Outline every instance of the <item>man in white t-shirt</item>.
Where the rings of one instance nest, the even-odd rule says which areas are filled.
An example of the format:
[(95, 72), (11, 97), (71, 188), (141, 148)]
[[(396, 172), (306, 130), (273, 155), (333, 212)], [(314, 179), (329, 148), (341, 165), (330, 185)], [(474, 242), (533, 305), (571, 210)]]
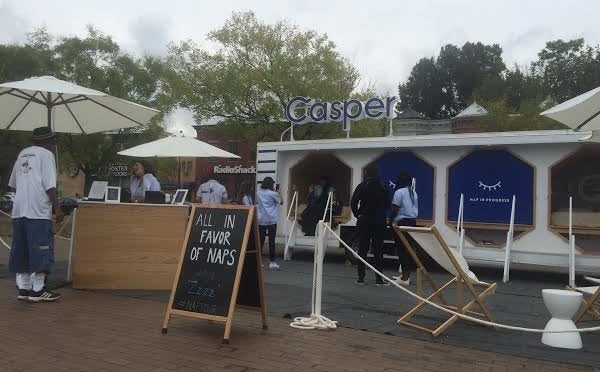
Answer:
[(210, 180), (200, 185), (196, 195), (196, 202), (204, 204), (229, 204), (228, 195), (225, 187), (217, 181), (211, 178)]
[(55, 135), (48, 126), (34, 129), (32, 138), (34, 145), (22, 150), (19, 154), (12, 171), (8, 185), (15, 190), (12, 213), (13, 238), (9, 262), (9, 270), (16, 275), (18, 291), (17, 299), (35, 302), (48, 302), (57, 300), (61, 296), (47, 289), (45, 285), (45, 277), (52, 269), (54, 262), (54, 238), (52, 222), (52, 213), (54, 208), (56, 222), (62, 222), (64, 215), (59, 205), (56, 188), (57, 182), (56, 165), (54, 155), (50, 150), (55, 146)]

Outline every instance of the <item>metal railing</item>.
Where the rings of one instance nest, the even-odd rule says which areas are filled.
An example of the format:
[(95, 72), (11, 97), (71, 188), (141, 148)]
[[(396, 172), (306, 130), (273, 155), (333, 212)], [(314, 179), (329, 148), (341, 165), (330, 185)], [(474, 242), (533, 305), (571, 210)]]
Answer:
[[(287, 261), (291, 260), (292, 252), (291, 246), (295, 245), (295, 240), (297, 232), (298, 220), (298, 192), (295, 190), (286, 219), (288, 226), (284, 251), (284, 260)], [(329, 218), (328, 222), (323, 222), (330, 227), (332, 226), (333, 216), (332, 204), (333, 202), (333, 193), (329, 192), (326, 204), (321, 220), (326, 221), (327, 214), (329, 213)], [(291, 218), (293, 211), (293, 219)]]
[[(289, 227), (287, 232), (286, 241), (284, 252), (284, 260), (286, 261), (291, 260), (291, 255), (290, 246), (292, 239), (296, 237), (297, 218), (298, 210), (298, 191), (295, 191), (293, 195), (292, 201), (291, 201), (287, 216), (286, 221)], [(290, 227), (290, 219), (292, 211), (294, 211), (294, 217)]]

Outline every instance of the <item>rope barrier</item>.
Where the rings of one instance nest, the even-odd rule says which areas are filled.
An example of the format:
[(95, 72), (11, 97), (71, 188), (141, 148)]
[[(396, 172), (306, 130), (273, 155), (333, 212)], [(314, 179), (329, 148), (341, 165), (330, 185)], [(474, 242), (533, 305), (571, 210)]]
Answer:
[(0, 244), (1, 242), (3, 246), (4, 245), (8, 250), (11, 250), (11, 246), (8, 245), (2, 238), (1, 236), (0, 239)]
[[(6, 243), (6, 241), (0, 235), (0, 243), (9, 250), (11, 250), (11, 246)], [(11, 218), (11, 216), (5, 212), (1, 210), (0, 211), (0, 215), (3, 215), (7, 217)]]
[(294, 328), (307, 330), (314, 329), (322, 329), (331, 330), (337, 328), (337, 321), (333, 321), (322, 315), (314, 314), (309, 317), (296, 317), (290, 326)]
[[(73, 215), (69, 215), (61, 224), (61, 226), (58, 232), (54, 234), (54, 237), (68, 241), (72, 240), (70, 239), (72, 238), (60, 235), (63, 232), (67, 225), (70, 221)], [(10, 251), (11, 247), (0, 235), (0, 243), (8, 249), (9, 249)], [(9, 218), (12, 218), (10, 214), (8, 214), (5, 212), (0, 210), (0, 215), (3, 215)]]
[(462, 319), (488, 326), (510, 330), (533, 333), (572, 333), (577, 332), (582, 333), (600, 331), (600, 326), (584, 328), (580, 328), (575, 330), (567, 330), (545, 331), (544, 329), (520, 327), (521, 326), (512, 326), (500, 323), (491, 322), (483, 320), (453, 311), (427, 299), (422, 297), (415, 293), (405, 288), (376, 269), (349, 246), (328, 226), (325, 224), (326, 227), (333, 236), (341, 242), (343, 246), (347, 249), (358, 259), (370, 269), (398, 288), (414, 298), (426, 303), (437, 309), (456, 316)]

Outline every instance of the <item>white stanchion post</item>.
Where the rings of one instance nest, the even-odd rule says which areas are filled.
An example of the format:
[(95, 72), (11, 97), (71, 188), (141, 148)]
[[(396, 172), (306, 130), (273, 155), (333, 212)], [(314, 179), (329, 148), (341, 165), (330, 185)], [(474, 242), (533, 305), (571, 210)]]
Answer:
[(507, 233), (505, 253), (505, 257), (503, 277), (503, 282), (509, 282), (510, 261), (510, 257), (512, 245), (514, 228), (515, 207), (516, 201), (516, 197), (517, 196), (513, 195), (510, 220), (509, 229)]
[(326, 237), (324, 223), (321, 219), (318, 223), (317, 227), (318, 231), (316, 248), (317, 252), (315, 255), (315, 267), (316, 277), (315, 296), (315, 300), (314, 315), (321, 315), (322, 286), (323, 264), (324, 252), (324, 241)]
[(572, 196), (569, 199), (569, 285), (574, 288), (575, 284), (575, 236), (573, 235), (572, 228), (573, 224), (572, 217)]
[(71, 233), (69, 245), (69, 252), (67, 266), (67, 272), (66, 281), (71, 283), (72, 279), (72, 262), (73, 246), (75, 230), (75, 226), (77, 222), (76, 216), (77, 214), (77, 208), (75, 208), (72, 213), (72, 218)]
[(318, 271), (318, 245), (320, 229), (318, 227), (315, 233), (315, 237), (313, 261), (313, 278), (311, 306), (311, 316), (316, 313), (316, 307), (317, 300), (316, 296)]
[(315, 235), (313, 278), (311, 313), (310, 317), (296, 317), (290, 325), (291, 327), (299, 329), (333, 329), (337, 328), (336, 321), (333, 321), (321, 315), (322, 287), (323, 263), (326, 245), (325, 244), (326, 229), (331, 231), (328, 225), (326, 225), (322, 219), (317, 224)]
[(457, 245), (459, 253), (462, 255), (463, 251), (462, 239), (463, 233), (462, 235), (463, 228), (462, 223), (464, 196), (461, 192), (460, 198), (458, 215), (457, 222), (456, 230), (457, 234)]

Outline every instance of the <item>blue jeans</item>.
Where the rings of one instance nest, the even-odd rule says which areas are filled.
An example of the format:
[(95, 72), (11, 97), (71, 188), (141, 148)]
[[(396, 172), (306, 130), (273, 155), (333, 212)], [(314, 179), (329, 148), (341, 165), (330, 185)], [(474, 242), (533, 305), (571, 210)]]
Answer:
[(15, 273), (50, 272), (54, 263), (54, 237), (52, 221), (43, 219), (13, 218), (12, 223), (13, 231), (12, 244), (9, 261), (9, 268), (10, 272)]

